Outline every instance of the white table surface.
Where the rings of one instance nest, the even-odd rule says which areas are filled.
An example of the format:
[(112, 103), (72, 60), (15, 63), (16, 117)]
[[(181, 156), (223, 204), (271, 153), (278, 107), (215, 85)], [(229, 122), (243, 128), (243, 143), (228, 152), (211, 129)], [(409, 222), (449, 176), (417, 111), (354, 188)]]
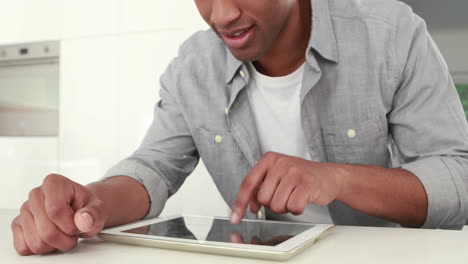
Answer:
[[(468, 230), (458, 231), (409, 229), (338, 226), (330, 234), (307, 249), (301, 254), (291, 259), (286, 263), (331, 263), (348, 264), (357, 263), (361, 264), (370, 263), (468, 263)], [(16, 254), (12, 244), (11, 221), (18, 214), (17, 210), (0, 209), (0, 263), (43, 263), (52, 264), (97, 263), (101, 264), (108, 263), (117, 264), (130, 263), (134, 264), (149, 263), (166, 263), (170, 264), (187, 263), (277, 263), (275, 262), (178, 251), (122, 245), (104, 242), (97, 238), (85, 239), (81, 240), (75, 249), (66, 253), (55, 253), (47, 255), (21, 257)]]

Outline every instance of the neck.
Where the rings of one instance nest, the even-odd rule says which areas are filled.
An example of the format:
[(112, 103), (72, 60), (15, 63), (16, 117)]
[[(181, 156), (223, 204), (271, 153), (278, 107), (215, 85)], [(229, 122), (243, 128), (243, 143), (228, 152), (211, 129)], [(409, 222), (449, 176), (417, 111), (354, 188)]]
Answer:
[(311, 32), (312, 23), (311, 14), (311, 4), (309, 0), (297, 1), (288, 21), (272, 48), (262, 57), (253, 63), (256, 69), (262, 74), (274, 77), (287, 75), (293, 72), (301, 66), (305, 61), (305, 55)]

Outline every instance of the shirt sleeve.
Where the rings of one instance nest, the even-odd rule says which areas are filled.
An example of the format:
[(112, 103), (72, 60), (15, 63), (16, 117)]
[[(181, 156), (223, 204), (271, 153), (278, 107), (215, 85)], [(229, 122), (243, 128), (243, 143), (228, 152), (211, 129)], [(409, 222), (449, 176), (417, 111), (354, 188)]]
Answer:
[(464, 225), (468, 217), (468, 130), (467, 121), (458, 95), (445, 62), (427, 30), (424, 21), (412, 13), (406, 15), (407, 19), (401, 19), (398, 23), (395, 37), (396, 46), (394, 52), (398, 61), (396, 65), (399, 70), (397, 78), (398, 86), (393, 100), (392, 109), (388, 116), (390, 131), (403, 161), (401, 168), (409, 171), (418, 177), (425, 189), (428, 199), (428, 205), (427, 218), (422, 228), (436, 228), (459, 229)]
[(157, 103), (154, 110), (154, 119), (143, 141), (137, 150), (129, 157), (121, 161), (111, 168), (101, 180), (114, 176), (122, 175), (131, 177), (143, 184), (149, 195), (151, 204), (150, 209), (145, 218), (149, 218), (159, 215), (163, 208), (168, 198), (178, 190), (185, 180), (188, 175), (194, 170), (199, 160), (199, 156), (197, 151), (190, 131), (183, 116), (182, 110), (176, 98), (174, 88), (177, 84), (177, 58), (168, 67), (165, 73), (161, 76), (160, 83), (160, 99)]

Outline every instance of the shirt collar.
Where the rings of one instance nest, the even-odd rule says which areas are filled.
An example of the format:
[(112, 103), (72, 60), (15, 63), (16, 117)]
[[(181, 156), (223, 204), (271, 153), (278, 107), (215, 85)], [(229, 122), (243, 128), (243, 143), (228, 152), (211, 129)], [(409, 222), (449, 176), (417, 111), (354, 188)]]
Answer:
[[(338, 51), (335, 33), (332, 22), (328, 4), (328, 0), (311, 0), (312, 10), (312, 31), (306, 54), (306, 59), (309, 60), (311, 55), (313, 56), (312, 50), (315, 50), (324, 58), (337, 63), (338, 61)], [(243, 62), (234, 57), (228, 48), (226, 47), (227, 64), (226, 79), (226, 83), (229, 83), (243, 64)]]
[(338, 62), (338, 50), (336, 37), (332, 22), (329, 6), (329, 0), (311, 0), (312, 4), (312, 31), (306, 56), (313, 56), (312, 49), (315, 49), (323, 58), (327, 59), (336, 63)]
[(227, 55), (226, 62), (227, 60), (226, 71), (226, 83), (229, 83), (234, 77), (239, 68), (243, 65), (243, 62), (234, 57), (230, 51), (228, 47), (225, 47), (226, 51), (226, 57)]

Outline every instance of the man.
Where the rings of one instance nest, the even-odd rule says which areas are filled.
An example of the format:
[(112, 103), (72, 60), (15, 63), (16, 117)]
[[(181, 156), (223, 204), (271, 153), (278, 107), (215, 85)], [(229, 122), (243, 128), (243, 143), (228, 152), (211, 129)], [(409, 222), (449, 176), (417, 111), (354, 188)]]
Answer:
[(405, 5), (397, 1), (361, 0), (196, 0), (197, 8), (213, 30), (196, 34), (181, 46), (179, 54), (161, 77), (161, 99), (156, 105), (154, 121), (139, 150), (109, 170), (104, 180), (84, 187), (58, 175), (49, 175), (41, 186), (31, 191), (29, 198), (12, 224), (15, 248), (22, 255), (45, 253), (58, 249), (69, 250), (75, 246), (78, 238), (96, 235), (103, 227), (127, 223), (145, 217), (153, 217), (159, 214), (169, 196), (175, 193), (194, 168), (201, 157), (226, 202), (232, 206), (231, 222), (238, 223), (244, 216), (295, 221), (333, 222), (337, 224), (437, 228), (460, 228), (466, 222), (468, 207), (468, 129), (458, 96), (444, 61), (428, 34), (424, 22)]

